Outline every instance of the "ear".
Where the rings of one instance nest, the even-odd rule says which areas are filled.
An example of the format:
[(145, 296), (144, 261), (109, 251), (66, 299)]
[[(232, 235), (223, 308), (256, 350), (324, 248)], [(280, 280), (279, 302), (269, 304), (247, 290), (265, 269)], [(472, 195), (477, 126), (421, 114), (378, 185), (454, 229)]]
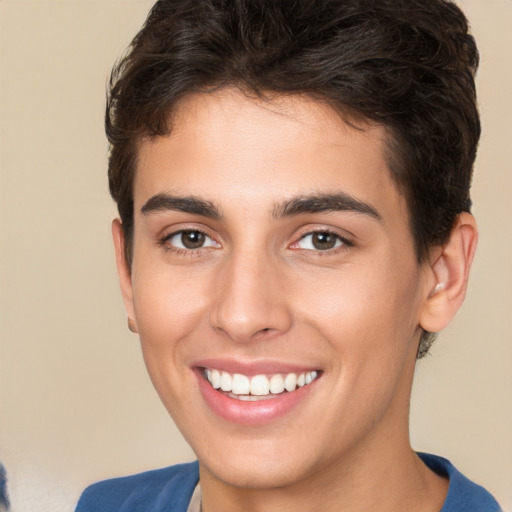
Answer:
[(469, 213), (460, 214), (447, 242), (444, 246), (432, 252), (430, 267), (433, 277), (430, 281), (429, 289), (420, 316), (420, 327), (429, 332), (438, 332), (447, 326), (452, 320), (462, 304), (466, 293), (470, 268), (472, 263), (477, 244), (478, 234), (475, 218)]
[(129, 329), (133, 332), (138, 332), (135, 317), (133, 298), (133, 293), (131, 269), (126, 259), (125, 252), (125, 236), (120, 219), (114, 219), (112, 223), (112, 233), (116, 257), (116, 262), (119, 280), (123, 299), (128, 318), (128, 323)]

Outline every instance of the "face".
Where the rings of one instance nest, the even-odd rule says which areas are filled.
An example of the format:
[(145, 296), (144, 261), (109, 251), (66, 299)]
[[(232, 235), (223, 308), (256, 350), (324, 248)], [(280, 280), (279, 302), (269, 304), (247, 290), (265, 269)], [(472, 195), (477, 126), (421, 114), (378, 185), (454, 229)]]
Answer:
[(383, 128), (368, 125), (357, 129), (345, 124), (331, 109), (302, 97), (280, 97), (266, 103), (228, 90), (189, 97), (181, 105), (173, 121), (172, 135), (143, 142), (134, 186), (134, 248), (131, 274), (121, 267), (121, 280), (128, 313), (135, 319), (147, 368), (160, 397), (200, 460), (201, 470), (224, 482), (239, 486), (260, 487), (284, 486), (318, 475), (332, 467), (407, 445), (408, 404), (420, 328), (419, 318), (428, 288), (432, 285), (428, 273), (418, 265), (408, 224), (406, 202), (391, 179), (385, 156), (385, 134)]

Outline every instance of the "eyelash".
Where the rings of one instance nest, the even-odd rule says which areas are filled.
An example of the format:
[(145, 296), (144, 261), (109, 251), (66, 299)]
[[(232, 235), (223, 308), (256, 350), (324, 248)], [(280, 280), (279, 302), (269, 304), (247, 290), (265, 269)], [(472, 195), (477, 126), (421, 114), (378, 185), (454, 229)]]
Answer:
[[(182, 229), (168, 234), (162, 237), (159, 241), (159, 245), (163, 246), (166, 251), (171, 251), (178, 255), (183, 255), (190, 256), (199, 255), (202, 250), (221, 246), (207, 233), (200, 229), (195, 228), (193, 229)], [(354, 245), (351, 241), (334, 231), (326, 229), (316, 229), (305, 232), (301, 235), (296, 242), (294, 242), (288, 247), (310, 253), (315, 253), (321, 256), (336, 253)], [(186, 248), (178, 247), (170, 242), (173, 238), (185, 233), (197, 233), (204, 236), (212, 242), (210, 245), (193, 248)], [(340, 242), (340, 244), (332, 248), (324, 249), (304, 249), (296, 246), (307, 237), (316, 235), (319, 234), (335, 237), (336, 243)]]
[[(183, 255), (190, 256), (199, 255), (202, 250), (205, 249), (216, 246), (221, 246), (210, 235), (203, 230), (195, 228), (191, 229), (181, 229), (168, 234), (162, 237), (159, 241), (159, 245), (163, 246), (166, 251), (171, 251), (179, 255)], [(204, 236), (205, 238), (209, 239), (212, 243), (211, 245), (194, 248), (182, 248), (172, 244), (171, 241), (174, 237), (185, 234), (186, 233), (196, 233)]]
[(336, 243), (340, 242), (340, 244), (331, 248), (325, 249), (301, 249), (300, 247), (296, 247), (297, 250), (301, 250), (309, 252), (313, 252), (320, 256), (331, 255), (350, 247), (354, 246), (353, 242), (342, 236), (335, 231), (327, 229), (315, 229), (306, 232), (300, 236), (298, 240), (291, 245), (290, 247), (296, 246), (307, 237), (316, 235), (320, 234), (334, 237), (336, 239)]

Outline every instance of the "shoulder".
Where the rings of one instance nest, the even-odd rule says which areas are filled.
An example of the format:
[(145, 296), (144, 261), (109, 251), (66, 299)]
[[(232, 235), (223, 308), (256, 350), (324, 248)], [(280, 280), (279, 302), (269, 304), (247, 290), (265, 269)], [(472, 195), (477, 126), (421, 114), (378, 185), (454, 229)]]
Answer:
[(130, 476), (102, 481), (92, 485), (85, 490), (81, 496), (75, 512), (162, 512), (166, 510), (172, 510), (176, 512), (186, 512), (193, 491), (199, 479), (198, 463), (194, 462), (146, 472)]
[(457, 470), (448, 460), (438, 456), (422, 453), (418, 454), (423, 461), (431, 470), (440, 475), (449, 478), (449, 487), (447, 496), (441, 512), (500, 512), (501, 508), (491, 494), (482, 487), (471, 481)]

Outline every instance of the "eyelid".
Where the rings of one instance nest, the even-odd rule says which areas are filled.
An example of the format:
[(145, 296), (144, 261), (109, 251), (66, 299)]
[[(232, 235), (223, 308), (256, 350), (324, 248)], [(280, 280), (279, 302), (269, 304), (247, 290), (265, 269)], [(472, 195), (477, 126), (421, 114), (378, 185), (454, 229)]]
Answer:
[[(299, 233), (296, 239), (289, 247), (293, 249), (322, 253), (332, 253), (341, 250), (345, 247), (352, 247), (354, 244), (350, 238), (341, 234), (337, 230), (332, 228), (323, 227), (311, 228), (312, 227), (305, 229)], [(338, 239), (341, 243), (332, 248), (328, 249), (317, 249), (313, 248), (309, 249), (304, 249), (298, 246), (299, 242), (309, 236), (312, 236), (318, 233), (327, 234), (332, 235)]]
[[(159, 245), (164, 246), (166, 250), (187, 253), (196, 253), (204, 249), (220, 247), (221, 244), (204, 228), (196, 226), (183, 226), (165, 232), (158, 240)], [(211, 244), (196, 248), (192, 248), (180, 247), (171, 243), (171, 239), (186, 232), (194, 232), (201, 233), (212, 242)]]

